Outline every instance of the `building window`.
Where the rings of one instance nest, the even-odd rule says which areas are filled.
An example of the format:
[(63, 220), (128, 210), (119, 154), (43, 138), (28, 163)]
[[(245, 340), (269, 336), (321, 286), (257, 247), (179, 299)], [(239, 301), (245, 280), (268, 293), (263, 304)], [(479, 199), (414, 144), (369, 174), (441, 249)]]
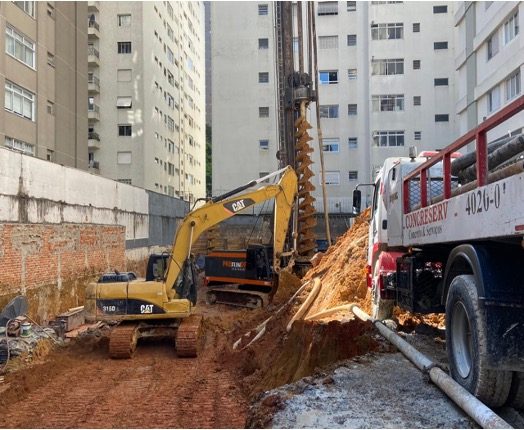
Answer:
[(268, 49), (269, 45), (268, 40), (268, 38), (259, 38), (258, 41), (258, 48), (261, 49)]
[(381, 59), (379, 60), (372, 60), (372, 75), (396, 75), (404, 73), (404, 59)]
[(126, 151), (124, 152), (117, 152), (117, 164), (124, 164), (128, 165), (131, 164), (132, 160), (132, 154), (130, 151)]
[(449, 115), (447, 114), (436, 114), (435, 117), (435, 122), (449, 122)]
[(339, 114), (339, 105), (320, 105), (319, 110), (320, 114), (320, 118), (338, 118)]
[(268, 15), (268, 4), (259, 4), (258, 7), (258, 15), (259, 15), (263, 16)]
[(131, 14), (118, 14), (117, 17), (117, 22), (119, 27), (129, 27), (131, 24)]
[(348, 148), (351, 149), (357, 149), (358, 145), (358, 138), (356, 137), (348, 137)]
[(348, 115), (350, 116), (357, 115), (357, 104), (348, 104)]
[(353, 69), (348, 69), (348, 78), (349, 80), (353, 80), (357, 79), (357, 69), (355, 68)]
[(498, 29), (487, 41), (487, 56), (488, 60), (489, 60), (496, 55), (499, 51), (499, 34)]
[(169, 116), (166, 116), (166, 120), (167, 127), (169, 131), (173, 131), (175, 130), (175, 126), (174, 119)]
[(420, 23), (413, 23), (413, 32), (416, 33), (420, 32)]
[(354, 170), (350, 170), (348, 173), (348, 180), (350, 181), (354, 181), (358, 180), (358, 171)]
[[(336, 36), (319, 36), (318, 39), (318, 45), (319, 49), (337, 49), (338, 47), (338, 36), (334, 35)], [(298, 44), (298, 40), (297, 38), (297, 42)]]
[(117, 182), (129, 185), (132, 185), (132, 179), (127, 179), (127, 178), (125, 179), (117, 179)]
[(419, 131), (414, 131), (414, 140), (421, 140), (421, 133), (423, 132)]
[(393, 147), (404, 146), (404, 131), (375, 131), (373, 135), (374, 145), (381, 147)]
[(435, 50), (448, 49), (448, 42), (446, 41), (444, 42), (434, 42), (434, 48)]
[(317, 3), (317, 13), (319, 16), (332, 15), (338, 15), (338, 2), (336, 1), (323, 1)]
[(13, 1), (13, 3), (21, 9), (27, 14), (34, 18), (35, 16), (35, 2), (33, 1)]
[(497, 86), (491, 89), (488, 93), (488, 113), (491, 113), (498, 109), (501, 105), (500, 88), (498, 85)]
[(504, 44), (506, 45), (507, 44), (518, 35), (519, 31), (518, 16), (518, 12), (517, 10), (504, 24)]
[(174, 32), (170, 25), (166, 23), (166, 28), (168, 36), (169, 37), (171, 41), (175, 41)]
[(357, 6), (356, 1), (347, 1), (347, 11), (351, 12), (352, 11), (356, 11)]
[(268, 118), (269, 116), (269, 107), (259, 107), (259, 117), (262, 118)]
[(26, 142), (6, 136), (5, 137), (5, 141), (4, 143), (5, 147), (20, 151), (22, 153), (34, 156), (35, 154), (35, 150), (34, 145), (32, 145)]
[(338, 82), (338, 72), (337, 70), (333, 70), (331, 71), (320, 71), (319, 74), (319, 80), (320, 84), (337, 84)]
[(259, 140), (259, 149), (264, 151), (268, 151), (269, 149), (269, 140), (265, 139), (261, 139), (263, 140)]
[(55, 58), (53, 54), (49, 52), (47, 52), (47, 64), (52, 67), (54, 68), (55, 66)]
[(128, 124), (123, 124), (125, 125), (118, 125), (118, 136), (128, 137), (132, 136), (132, 126)]
[[(166, 47), (166, 55), (168, 60), (170, 64), (174, 64), (174, 54), (172, 50), (170, 48)], [(190, 70), (192, 69), (191, 67)]]
[(356, 46), (357, 42), (357, 35), (355, 34), (349, 34), (351, 35), (347, 35), (347, 46)]
[(404, 95), (376, 95), (372, 96), (372, 103), (373, 111), (377, 112), (394, 111), (404, 111)]
[(50, 18), (55, 19), (55, 9), (53, 5), (48, 2), (47, 5), (47, 13)]
[[(340, 185), (340, 171), (325, 171), (325, 184), (328, 185)], [(319, 175), (319, 181), (322, 186), (322, 175)]]
[(413, 99), (413, 105), (416, 106), (420, 106), (421, 104), (421, 96), (414, 96)]
[(447, 13), (447, 5), (440, 5), (438, 6), (433, 6), (433, 13), (436, 14), (443, 13)]
[(132, 48), (131, 47), (131, 42), (117, 42), (118, 50), (118, 54), (127, 54), (131, 53)]
[(171, 5), (169, 1), (166, 4), (167, 12), (170, 18), (173, 19), (174, 17), (174, 11), (172, 6)]
[(118, 69), (117, 72), (117, 81), (120, 82), (130, 82), (132, 79), (132, 70), (130, 69)]
[(339, 153), (339, 138), (323, 138), (322, 141), (323, 152)]
[(371, 32), (372, 40), (384, 40), (403, 39), (403, 23), (384, 23), (380, 24), (371, 24)]
[(130, 109), (132, 106), (132, 97), (130, 96), (118, 96), (117, 98), (116, 105), (118, 109)]
[(419, 70), (421, 67), (421, 60), (413, 60), (413, 69), (415, 70)]
[(506, 96), (506, 100), (510, 100), (517, 96), (520, 92), (521, 87), (520, 76), (520, 70), (515, 71), (510, 77), (507, 78), (505, 82)]
[(267, 72), (259, 72), (258, 77), (258, 82), (261, 83), (268, 83), (269, 81), (269, 73)]
[(297, 53), (299, 50), (299, 38), (297, 37), (293, 37), (293, 52)]
[(7, 80), (5, 82), (5, 109), (8, 111), (33, 121), (35, 120), (35, 94)]
[(24, 35), (7, 24), (6, 29), (6, 53), (7, 53), (32, 68), (35, 68), (35, 43), (29, 39)]
[(434, 86), (448, 86), (448, 78), (435, 78), (434, 81)]
[(50, 115), (55, 115), (55, 108), (54, 103), (48, 100), (47, 103), (47, 113)]

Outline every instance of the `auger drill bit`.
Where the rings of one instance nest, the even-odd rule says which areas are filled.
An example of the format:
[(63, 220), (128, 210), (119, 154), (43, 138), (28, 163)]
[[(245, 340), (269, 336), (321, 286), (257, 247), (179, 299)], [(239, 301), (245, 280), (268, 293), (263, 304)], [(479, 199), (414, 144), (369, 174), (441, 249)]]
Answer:
[(312, 128), (305, 116), (305, 106), (301, 106), (301, 116), (295, 121), (296, 155), (296, 170), (298, 177), (298, 238), (297, 251), (299, 256), (306, 257), (311, 257), (316, 246), (314, 229), (316, 225), (315, 210), (314, 205), (315, 199), (310, 193), (316, 189), (310, 179), (315, 175), (310, 168), (312, 161), (310, 155), (313, 151), (312, 147), (308, 143), (312, 138), (307, 131)]

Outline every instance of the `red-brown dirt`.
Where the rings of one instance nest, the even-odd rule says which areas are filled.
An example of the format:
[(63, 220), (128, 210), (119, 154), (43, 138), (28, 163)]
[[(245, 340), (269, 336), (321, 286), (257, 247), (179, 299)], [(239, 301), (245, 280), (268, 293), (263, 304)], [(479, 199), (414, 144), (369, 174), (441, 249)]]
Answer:
[[(177, 358), (173, 344), (169, 340), (140, 342), (135, 355), (131, 360), (110, 360), (107, 355), (107, 336), (99, 339), (87, 338), (68, 348), (53, 351), (45, 363), (36, 365), (7, 374), (3, 385), (10, 385), (0, 396), (0, 427), (9, 428), (243, 428), (246, 420), (247, 403), (240, 388), (240, 383), (231, 369), (236, 363), (224, 365), (217, 358), (224, 347), (225, 338), (221, 331), (212, 326), (207, 329), (205, 348), (201, 356), (195, 359)], [(225, 313), (221, 307), (217, 312)]]

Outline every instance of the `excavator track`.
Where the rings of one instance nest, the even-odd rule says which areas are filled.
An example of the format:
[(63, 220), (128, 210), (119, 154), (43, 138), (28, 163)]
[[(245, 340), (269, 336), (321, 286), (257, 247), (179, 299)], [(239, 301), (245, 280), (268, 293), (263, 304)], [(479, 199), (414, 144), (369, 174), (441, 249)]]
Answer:
[(176, 349), (178, 357), (197, 357), (203, 338), (203, 334), (202, 315), (191, 315), (190, 317), (183, 319), (178, 328), (176, 336)]
[(127, 359), (132, 357), (136, 349), (138, 337), (138, 324), (120, 324), (112, 329), (109, 342), (109, 355), (111, 358), (122, 359)]

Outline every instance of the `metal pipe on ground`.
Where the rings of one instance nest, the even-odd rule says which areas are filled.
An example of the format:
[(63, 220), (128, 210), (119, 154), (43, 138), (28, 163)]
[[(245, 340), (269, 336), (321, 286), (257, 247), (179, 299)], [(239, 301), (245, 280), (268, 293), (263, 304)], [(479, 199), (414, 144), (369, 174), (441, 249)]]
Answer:
[(435, 363), (404, 340), (381, 322), (372, 318), (355, 304), (349, 306), (350, 311), (358, 318), (364, 321), (369, 321), (374, 325), (381, 335), (394, 345), (421, 371), (428, 374), (432, 382), (448, 395), (452, 400), (483, 428), (490, 429), (505, 429), (512, 428), (509, 424), (455, 381)]

